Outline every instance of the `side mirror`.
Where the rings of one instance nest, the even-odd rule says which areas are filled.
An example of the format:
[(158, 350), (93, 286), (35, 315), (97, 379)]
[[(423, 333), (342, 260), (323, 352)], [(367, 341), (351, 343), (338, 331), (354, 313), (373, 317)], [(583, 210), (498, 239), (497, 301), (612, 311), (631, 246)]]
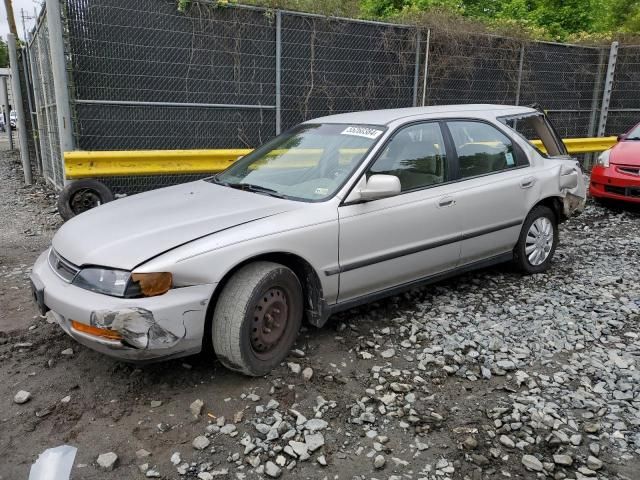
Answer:
[(374, 200), (398, 195), (401, 191), (401, 186), (399, 178), (393, 175), (379, 174), (370, 176), (369, 178), (364, 186), (359, 192), (360, 199), (368, 201), (369, 200)]

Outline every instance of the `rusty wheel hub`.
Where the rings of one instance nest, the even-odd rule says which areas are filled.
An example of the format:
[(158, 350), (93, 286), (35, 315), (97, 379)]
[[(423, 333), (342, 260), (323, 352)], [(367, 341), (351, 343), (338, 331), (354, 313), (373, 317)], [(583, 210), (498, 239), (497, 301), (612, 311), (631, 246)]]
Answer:
[(285, 292), (279, 288), (272, 288), (265, 292), (255, 306), (251, 334), (251, 344), (255, 352), (259, 354), (266, 354), (272, 351), (278, 344), (282, 338), (286, 329), (288, 318), (288, 300)]
[(81, 189), (72, 197), (71, 202), (71, 207), (74, 213), (78, 214), (86, 211), (93, 208), (101, 205), (101, 201), (99, 196), (95, 192), (90, 189)]

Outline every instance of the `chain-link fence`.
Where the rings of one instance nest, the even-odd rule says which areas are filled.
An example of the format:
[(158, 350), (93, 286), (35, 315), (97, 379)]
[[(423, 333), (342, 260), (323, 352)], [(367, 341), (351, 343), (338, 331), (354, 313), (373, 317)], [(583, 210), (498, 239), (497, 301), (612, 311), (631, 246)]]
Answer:
[(606, 129), (607, 134), (615, 135), (625, 132), (630, 127), (640, 122), (640, 46), (621, 46), (618, 51), (618, 55), (616, 64)]
[[(429, 31), (411, 26), (322, 17), (315, 15), (239, 6), (220, 6), (207, 0), (194, 0), (187, 13), (178, 13), (175, 0), (63, 0), (64, 41), (76, 148), (86, 150), (229, 148), (252, 148), (297, 123), (314, 117), (347, 111), (457, 103), (539, 104), (544, 107), (561, 135), (568, 137), (595, 136), (598, 130), (609, 61), (609, 47), (586, 47), (438, 30)], [(39, 21), (31, 46), (44, 175), (59, 186), (64, 174), (57, 141), (57, 122), (48, 47), (46, 21)], [(620, 47), (606, 133), (619, 134), (637, 122), (640, 114), (640, 47)], [(104, 179), (116, 193), (129, 193), (196, 178), (190, 174)]]
[(62, 157), (60, 150), (58, 124), (51, 61), (49, 42), (49, 36), (46, 12), (43, 12), (33, 33), (32, 39), (28, 47), (28, 54), (33, 85), (33, 93), (36, 110), (37, 126), (37, 134), (43, 175), (50, 183), (59, 188), (64, 185), (64, 169)]

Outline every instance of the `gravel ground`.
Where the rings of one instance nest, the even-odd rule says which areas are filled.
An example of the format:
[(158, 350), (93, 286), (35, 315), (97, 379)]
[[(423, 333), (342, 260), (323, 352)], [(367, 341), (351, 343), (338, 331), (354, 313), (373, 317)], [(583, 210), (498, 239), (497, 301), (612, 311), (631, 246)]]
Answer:
[(16, 157), (3, 153), (0, 159), (0, 400), (0, 479), (26, 479), (31, 464), (44, 449), (68, 443), (78, 448), (72, 479), (131, 478), (199, 479), (235, 478), (430, 479), (586, 478), (637, 480), (640, 469), (640, 215), (637, 209), (601, 207), (590, 203), (583, 215), (561, 226), (561, 241), (550, 273), (525, 278), (504, 266), (467, 275), (341, 314), (321, 330), (305, 329), (290, 359), (266, 378), (252, 379), (233, 374), (205, 355), (140, 367), (115, 361), (77, 345), (31, 306), (27, 282), (29, 268), (61, 222), (55, 212), (55, 196), (44, 185), (22, 188)]

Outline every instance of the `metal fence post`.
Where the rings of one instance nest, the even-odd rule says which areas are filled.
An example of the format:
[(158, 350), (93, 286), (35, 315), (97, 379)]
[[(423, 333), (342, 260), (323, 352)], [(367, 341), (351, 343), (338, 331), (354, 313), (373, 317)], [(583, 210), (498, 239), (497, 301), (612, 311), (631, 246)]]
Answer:
[(420, 28), (418, 28), (416, 34), (416, 41), (415, 64), (414, 72), (413, 95), (413, 99), (412, 103), (413, 107), (417, 106), (419, 82), (420, 58), (421, 34)]
[(423, 85), (422, 106), (425, 106), (426, 102), (427, 80), (428, 76), (429, 56), (431, 29), (427, 29), (427, 34), (425, 50), (425, 59), (424, 66), (423, 81)]
[(281, 28), (282, 12), (279, 10), (276, 11), (276, 30), (275, 59), (275, 134), (278, 135), (281, 133)]
[(63, 174), (63, 181), (66, 185), (66, 176), (64, 164), (64, 152), (74, 150), (74, 142), (68, 84), (62, 27), (62, 18), (60, 6), (60, 0), (46, 0), (47, 22), (49, 36), (50, 56), (51, 68), (53, 76), (54, 89), (58, 126), (61, 166), (61, 170)]
[(16, 37), (12, 34), (8, 34), (8, 45), (11, 71), (12, 89), (14, 108), (16, 112), (18, 135), (20, 147), (20, 155), (23, 167), (25, 184), (32, 185), (32, 175), (30, 162), (29, 158), (28, 143), (24, 110), (20, 82), (20, 77), (17, 53)]
[(22, 47), (22, 57), (23, 69), (25, 77), (25, 84), (27, 92), (27, 96), (29, 111), (29, 117), (31, 122), (34, 147), (34, 151), (36, 156), (36, 162), (39, 174), (42, 175), (43, 171), (42, 162), (39, 151), (37, 137), (37, 120), (34, 108), (34, 104), (31, 92), (32, 92), (31, 72), (32, 68), (29, 51), (29, 46)]
[(523, 65), (525, 52), (525, 47), (522, 43), (520, 50), (519, 66), (517, 80), (516, 92), (515, 105), (520, 106), (521, 88), (523, 69)]
[(10, 150), (14, 150), (13, 139), (13, 135), (12, 130), (10, 124), (10, 113), (8, 93), (7, 78), (6, 76), (2, 76), (0, 85), (1, 87), (1, 91), (3, 108), (3, 112), (5, 116), (4, 120), (5, 124), (5, 130), (8, 136)]
[(611, 45), (609, 54), (609, 58), (603, 91), (602, 101), (600, 113), (600, 117), (598, 127), (597, 136), (604, 136), (606, 129), (606, 125), (612, 90), (619, 43), (615, 40)]
[[(592, 137), (596, 136), (598, 123), (598, 105), (600, 98), (601, 90), (603, 82), (603, 67), (605, 59), (605, 51), (603, 47), (599, 53), (598, 67), (596, 73), (592, 97), (591, 108), (588, 130), (588, 136)], [(593, 153), (588, 153), (584, 155), (584, 162), (583, 167), (589, 171), (597, 154)]]

